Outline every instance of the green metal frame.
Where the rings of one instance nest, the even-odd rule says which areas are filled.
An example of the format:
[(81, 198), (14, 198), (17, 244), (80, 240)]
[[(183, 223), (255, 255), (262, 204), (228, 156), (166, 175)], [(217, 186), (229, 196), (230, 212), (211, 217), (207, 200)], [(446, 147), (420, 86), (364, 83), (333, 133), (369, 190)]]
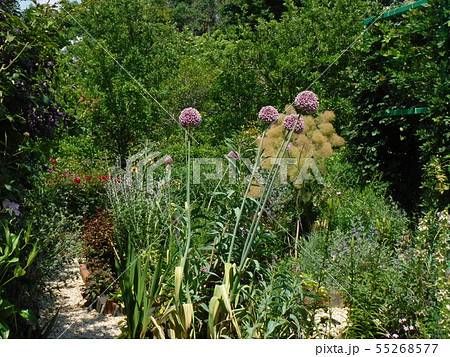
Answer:
[[(397, 15), (410, 10), (427, 4), (427, 0), (420, 0), (413, 3), (402, 6), (386, 12), (381, 16), (382, 19)], [(364, 20), (364, 26), (366, 26), (373, 22), (378, 17), (374, 16)]]
[[(392, 110), (386, 110), (378, 112), (377, 115), (382, 117), (393, 116), (417, 115), (430, 113), (429, 107), (419, 107), (417, 108), (400, 109)], [(411, 10), (428, 4), (427, 0), (420, 0), (394, 9), (386, 12), (380, 17), (382, 19), (398, 15)], [(419, 54), (388, 60), (381, 62), (382, 63), (386, 63), (393, 62), (397, 61), (401, 59), (410, 58), (423, 55), (427, 53), (419, 53)], [(364, 27), (366, 27), (375, 21), (378, 18), (374, 16), (363, 20)]]
[(420, 107), (418, 108), (401, 109), (397, 110), (387, 110), (378, 112), (377, 115), (380, 116), (386, 117), (387, 116), (396, 116), (411, 115), (424, 114), (428, 114), (430, 111), (428, 107)]

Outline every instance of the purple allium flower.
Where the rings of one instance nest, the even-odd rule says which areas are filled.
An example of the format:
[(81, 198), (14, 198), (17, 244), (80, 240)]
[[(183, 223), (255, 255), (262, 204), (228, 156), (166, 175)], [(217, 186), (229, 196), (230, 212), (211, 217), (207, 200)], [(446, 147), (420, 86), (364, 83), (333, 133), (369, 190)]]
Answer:
[(295, 133), (298, 134), (302, 133), (304, 128), (304, 122), (302, 118), (297, 114), (293, 114), (286, 116), (283, 123), (285, 130), (290, 131), (293, 129), (294, 125), (298, 117), (298, 121), (296, 126), (294, 130)]
[(289, 151), (291, 149), (291, 145), (289, 143), (286, 148), (286, 151)]
[(240, 159), (238, 153), (237, 153), (234, 151), (230, 151), (227, 156), (236, 160), (239, 160)]
[(266, 106), (262, 108), (261, 107), (260, 113), (259, 111), (258, 118), (265, 124), (271, 124), (277, 121), (279, 116), (277, 109), (272, 106)]
[(313, 92), (309, 91), (301, 91), (296, 97), (294, 102), (297, 107), (304, 112), (311, 114), (317, 111), (317, 110), (319, 106), (319, 101), (317, 97)]
[(185, 128), (193, 128), (199, 126), (201, 122), (202, 121), (201, 116), (197, 109), (191, 107), (187, 108), (184, 108), (179, 117), (179, 124)]
[(165, 159), (165, 164), (170, 164), (174, 161), (173, 160), (171, 156), (167, 156)]
[(18, 208), (20, 207), (20, 205), (7, 199), (4, 199), (2, 203), (4, 209), (7, 210), (11, 217), (13, 213), (17, 216), (18, 216), (21, 214)]

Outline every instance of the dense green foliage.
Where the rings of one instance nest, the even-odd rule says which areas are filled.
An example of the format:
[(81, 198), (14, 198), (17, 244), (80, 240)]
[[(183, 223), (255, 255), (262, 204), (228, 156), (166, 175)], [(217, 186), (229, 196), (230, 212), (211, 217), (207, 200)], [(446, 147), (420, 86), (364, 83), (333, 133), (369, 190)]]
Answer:
[[(448, 56), (450, 45), (448, 15), (450, 10), (448, 1), (428, 1), (428, 6), (414, 9), (402, 14), (382, 19), (371, 26), (358, 48), (361, 52), (359, 66), (347, 67), (354, 88), (352, 94), (357, 115), (347, 123), (346, 129), (351, 156), (363, 167), (369, 176), (376, 170), (383, 172), (383, 178), (390, 183), (396, 199), (410, 210), (414, 210), (418, 205), (444, 207), (449, 201), (449, 149), (450, 145), (449, 126), (449, 77)], [(394, 111), (426, 107), (429, 113), (405, 115)]]
[(29, 189), (31, 185), (29, 176), (38, 175), (44, 169), (39, 165), (48, 153), (50, 144), (49, 139), (57, 130), (59, 126), (63, 126), (67, 117), (63, 112), (62, 104), (54, 89), (57, 82), (55, 77), (58, 66), (56, 62), (56, 54), (62, 41), (62, 36), (58, 29), (58, 25), (54, 20), (50, 11), (46, 17), (43, 13), (31, 12), (25, 17), (20, 16), (15, 1), (7, 1), (1, 3), (0, 24), (1, 53), (0, 82), (0, 126), (2, 134), (0, 143), (2, 147), (0, 155), (2, 162), (0, 180), (0, 193), (2, 197), (9, 197), (15, 201), (19, 198), (24, 188)]

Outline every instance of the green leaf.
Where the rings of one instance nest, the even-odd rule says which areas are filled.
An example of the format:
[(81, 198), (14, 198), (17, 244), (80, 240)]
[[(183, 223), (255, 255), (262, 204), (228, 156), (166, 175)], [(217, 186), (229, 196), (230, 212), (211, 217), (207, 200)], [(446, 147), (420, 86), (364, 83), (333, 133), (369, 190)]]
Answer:
[(14, 312), (14, 305), (13, 305), (7, 300), (1, 300), (0, 298), (0, 308), (1, 316), (4, 318), (11, 316)]
[(53, 327), (58, 318), (60, 310), (60, 308), (59, 307), (57, 311), (55, 314), (46, 325), (44, 325), (42, 334), (42, 338), (47, 338), (52, 330)]
[(25, 269), (23, 269), (20, 265), (16, 265), (16, 266), (14, 270), (14, 275), (15, 277), (19, 277), (25, 275), (26, 272)]
[(269, 320), (267, 327), (266, 336), (269, 336), (274, 330), (279, 324), (280, 326), (280, 322), (276, 322), (271, 320), (270, 322)]
[(0, 338), (3, 339), (8, 339), (10, 330), (9, 326), (6, 322), (0, 321)]
[(32, 310), (30, 309), (25, 309), (23, 310), (19, 310), (18, 313), (21, 316), (28, 322), (32, 324), (37, 325), (38, 321), (36, 316)]
[(48, 96), (44, 95), (42, 96), (42, 100), (45, 104), (49, 104), (50, 102), (50, 98)]
[(28, 267), (34, 260), (38, 253), (38, 249), (35, 245), (30, 253), (27, 259), (27, 262), (26, 267)]

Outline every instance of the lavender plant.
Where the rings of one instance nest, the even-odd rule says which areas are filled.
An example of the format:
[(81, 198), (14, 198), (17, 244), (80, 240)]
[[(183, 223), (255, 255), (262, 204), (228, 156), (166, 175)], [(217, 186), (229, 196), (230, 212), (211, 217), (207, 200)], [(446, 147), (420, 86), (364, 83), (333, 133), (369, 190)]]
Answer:
[(164, 273), (163, 266), (163, 254), (169, 240), (168, 234), (169, 216), (166, 210), (168, 206), (166, 192), (160, 187), (158, 191), (149, 192), (139, 189), (143, 184), (144, 176), (135, 175), (131, 182), (124, 180), (110, 180), (107, 189), (114, 220), (116, 243), (116, 269), (127, 316), (126, 335), (130, 338), (145, 338), (150, 322), (150, 310), (157, 302), (157, 298), (161, 290), (160, 282)]

